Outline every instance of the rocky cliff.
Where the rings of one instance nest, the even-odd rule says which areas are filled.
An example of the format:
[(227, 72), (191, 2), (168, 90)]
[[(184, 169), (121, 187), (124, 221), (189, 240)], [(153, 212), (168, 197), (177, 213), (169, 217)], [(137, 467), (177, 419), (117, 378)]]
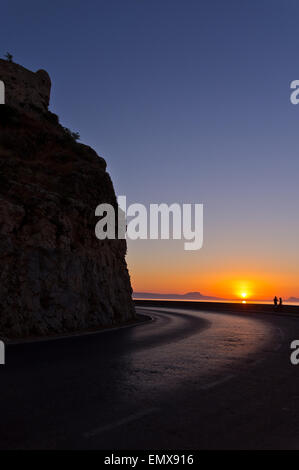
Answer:
[(31, 335), (43, 335), (94, 328), (128, 321), (135, 317), (130, 280), (125, 260), (126, 250), (126, 240), (98, 240), (95, 236), (95, 207), (101, 203), (111, 203), (116, 207), (117, 203), (111, 179), (106, 171), (106, 162), (89, 147), (76, 142), (73, 136), (59, 124), (57, 116), (48, 111), (51, 82), (46, 71), (31, 72), (18, 65), (0, 60), (0, 79), (5, 83), (6, 105), (0, 105), (0, 258), (1, 262), (0, 281), (0, 337), (23, 337)]

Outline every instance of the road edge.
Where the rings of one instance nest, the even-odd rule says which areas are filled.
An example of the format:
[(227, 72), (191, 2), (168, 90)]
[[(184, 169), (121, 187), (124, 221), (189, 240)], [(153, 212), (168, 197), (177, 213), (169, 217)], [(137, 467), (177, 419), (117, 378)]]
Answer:
[(63, 334), (44, 337), (44, 336), (33, 338), (25, 338), (15, 339), (11, 340), (7, 338), (2, 338), (6, 346), (11, 346), (31, 344), (45, 342), (62, 340), (89, 336), (102, 334), (116, 331), (127, 328), (132, 328), (140, 326), (155, 321), (155, 318), (149, 314), (140, 313), (135, 314), (139, 317), (139, 321), (133, 322), (129, 324), (120, 325), (112, 326), (114, 327), (102, 328), (97, 330), (76, 332), (67, 334), (68, 333)]

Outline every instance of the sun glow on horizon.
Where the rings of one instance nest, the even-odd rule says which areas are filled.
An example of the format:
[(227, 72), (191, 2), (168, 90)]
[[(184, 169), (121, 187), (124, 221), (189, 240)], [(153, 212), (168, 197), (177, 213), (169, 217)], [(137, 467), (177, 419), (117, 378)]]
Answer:
[(151, 257), (145, 270), (145, 265), (138, 264), (142, 258), (138, 259), (134, 266), (131, 276), (133, 286), (135, 292), (145, 292), (183, 294), (190, 292), (199, 292), (205, 296), (216, 297), (220, 299), (231, 300), (242, 302), (244, 300), (248, 303), (254, 301), (272, 300), (276, 292), (281, 293), (281, 296), (287, 298), (292, 295), (292, 292), (296, 292), (297, 287), (291, 275), (282, 277), (274, 273), (262, 272), (250, 270), (237, 272), (237, 268), (232, 272), (213, 272), (202, 275), (197, 265), (193, 267), (190, 271), (182, 269), (183, 261), (180, 264), (179, 270), (172, 264), (173, 260), (168, 263), (162, 263), (158, 271), (156, 264), (156, 257)]
[(234, 280), (233, 282), (232, 280), (232, 286), (235, 293), (235, 296), (243, 301), (249, 300), (252, 296), (255, 290), (255, 282), (252, 280), (241, 280), (243, 281), (238, 280), (238, 281)]

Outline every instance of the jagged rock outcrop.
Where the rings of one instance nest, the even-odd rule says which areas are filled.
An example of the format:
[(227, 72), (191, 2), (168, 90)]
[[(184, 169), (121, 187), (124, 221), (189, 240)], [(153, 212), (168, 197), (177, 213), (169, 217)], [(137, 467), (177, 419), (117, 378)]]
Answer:
[(70, 133), (59, 124), (57, 116), (48, 111), (51, 84), (48, 74), (42, 70), (34, 74), (20, 66), (0, 60), (0, 80), (4, 81), (6, 89), (6, 105), (0, 105), (0, 260), (1, 264), (0, 281), (0, 336), (11, 337), (24, 337), (30, 335), (42, 335), (87, 329), (128, 321), (135, 317), (130, 280), (125, 260), (126, 240), (98, 240), (95, 236), (95, 207), (101, 203), (110, 203), (118, 207), (111, 179), (106, 171), (106, 162), (89, 147), (76, 142)]
[(5, 103), (27, 113), (34, 114), (41, 112), (46, 113), (48, 109), (50, 99), (51, 81), (47, 72), (43, 70), (39, 70), (35, 73), (17, 64), (0, 59), (0, 79), (5, 83)]

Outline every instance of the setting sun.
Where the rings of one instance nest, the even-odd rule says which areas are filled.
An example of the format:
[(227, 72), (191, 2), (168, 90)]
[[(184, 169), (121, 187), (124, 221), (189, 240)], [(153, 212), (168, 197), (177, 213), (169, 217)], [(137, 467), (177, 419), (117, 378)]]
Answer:
[(247, 296), (247, 293), (243, 292), (242, 294), (241, 292), (241, 296), (244, 300)]

